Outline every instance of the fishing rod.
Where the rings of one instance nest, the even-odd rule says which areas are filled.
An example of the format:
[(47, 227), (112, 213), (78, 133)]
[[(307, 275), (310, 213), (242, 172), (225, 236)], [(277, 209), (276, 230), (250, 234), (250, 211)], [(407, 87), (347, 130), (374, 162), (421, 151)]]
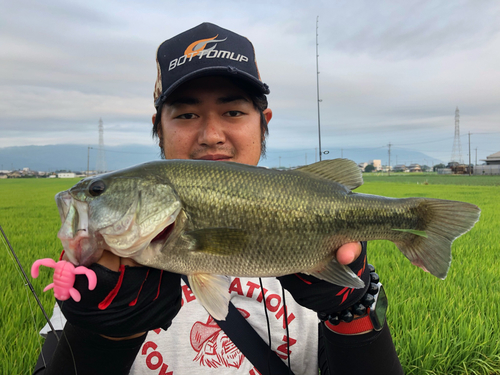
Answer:
[(43, 313), (46, 320), (52, 331), (56, 337), (59, 342), (59, 337), (56, 333), (56, 331), (50, 320), (37, 295), (32, 284), (29, 279), (17, 256), (4, 231), (0, 224), (0, 230), (5, 240), (21, 271), (27, 284), (28, 285), (40, 308)]

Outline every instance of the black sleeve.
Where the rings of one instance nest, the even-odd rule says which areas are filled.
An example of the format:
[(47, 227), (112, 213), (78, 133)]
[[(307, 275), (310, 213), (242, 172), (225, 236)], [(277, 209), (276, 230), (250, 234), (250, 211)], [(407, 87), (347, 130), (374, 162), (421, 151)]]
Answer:
[(49, 334), (42, 350), (46, 364), (39, 358), (34, 374), (39, 375), (107, 375), (112, 374), (121, 375), (129, 374), (130, 369), (146, 337), (147, 333), (137, 338), (119, 341), (109, 340), (99, 335), (73, 325), (67, 322), (57, 345), (55, 346), (57, 340), (53, 334), (49, 339)]
[(402, 375), (404, 373), (395, 350), (389, 328), (386, 323), (381, 332), (374, 331), (360, 335), (340, 335), (329, 330), (323, 323), (319, 323), (319, 339), (318, 362), (322, 375), (357, 375), (361, 374), (380, 375)]

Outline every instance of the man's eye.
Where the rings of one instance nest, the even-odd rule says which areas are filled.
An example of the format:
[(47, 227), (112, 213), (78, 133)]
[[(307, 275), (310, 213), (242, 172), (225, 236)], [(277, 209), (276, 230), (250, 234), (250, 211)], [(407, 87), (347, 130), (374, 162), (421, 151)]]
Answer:
[(185, 120), (192, 119), (193, 119), (197, 116), (193, 113), (185, 113), (187, 114), (183, 114), (176, 117), (179, 119), (187, 119)]
[(235, 111), (229, 111), (225, 113), (230, 117), (237, 117), (242, 115), (243, 113), (244, 112), (233, 110)]

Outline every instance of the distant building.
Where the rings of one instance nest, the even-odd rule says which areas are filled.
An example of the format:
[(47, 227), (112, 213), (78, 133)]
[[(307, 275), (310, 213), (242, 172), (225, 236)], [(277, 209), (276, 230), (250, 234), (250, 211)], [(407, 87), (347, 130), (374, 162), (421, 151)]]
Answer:
[(422, 170), (419, 164), (411, 164), (408, 168), (410, 172), (422, 172)]
[(376, 172), (377, 171), (381, 171), (382, 169), (382, 167), (381, 160), (372, 160), (368, 163), (371, 164), (375, 167)]
[(395, 172), (405, 172), (409, 171), (407, 167), (403, 164), (399, 164), (395, 166), (394, 165), (393, 170)]
[(473, 170), (473, 174), (476, 175), (500, 175), (500, 164), (492, 164), (488, 165), (480, 165), (474, 166)]
[(76, 174), (72, 172), (68, 173), (66, 172), (64, 173), (57, 173), (57, 177), (60, 178), (75, 178), (76, 176)]
[(363, 163), (358, 163), (358, 167), (359, 167), (361, 171), (364, 171), (366, 167), (366, 166), (369, 164), (365, 162)]
[(490, 155), (485, 159), (481, 159), (481, 161), (485, 161), (486, 163), (486, 165), (500, 165), (500, 151), (498, 152)]
[(368, 162), (358, 163), (358, 168), (359, 166), (360, 170), (364, 172), (366, 167), (369, 165), (373, 165), (375, 169), (374, 171), (381, 171), (382, 169), (382, 167), (381, 160), (371, 160)]
[(14, 171), (8, 174), (9, 179), (10, 178), (20, 178), (22, 176), (20, 172), (18, 171)]

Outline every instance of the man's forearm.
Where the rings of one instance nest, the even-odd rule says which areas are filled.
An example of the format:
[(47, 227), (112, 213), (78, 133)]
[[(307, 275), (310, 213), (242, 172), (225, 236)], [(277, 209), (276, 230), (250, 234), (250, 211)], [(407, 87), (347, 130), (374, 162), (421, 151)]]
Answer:
[(340, 375), (361, 374), (368, 373), (372, 375), (401, 375), (404, 373), (393, 344), (389, 328), (386, 323), (381, 332), (373, 331), (359, 335), (341, 335), (330, 331), (323, 323), (319, 323), (319, 347), (318, 360), (322, 375)]
[(90, 374), (94, 375), (105, 374), (128, 374), (137, 354), (146, 338), (146, 333), (134, 339), (116, 341), (107, 339), (99, 335), (66, 323), (63, 333), (51, 358), (45, 357), (46, 365), (45, 371), (37, 366), (39, 370), (34, 373), (37, 375), (51, 375), (55, 374), (62, 375), (71, 375), (76, 374), (81, 375)]

